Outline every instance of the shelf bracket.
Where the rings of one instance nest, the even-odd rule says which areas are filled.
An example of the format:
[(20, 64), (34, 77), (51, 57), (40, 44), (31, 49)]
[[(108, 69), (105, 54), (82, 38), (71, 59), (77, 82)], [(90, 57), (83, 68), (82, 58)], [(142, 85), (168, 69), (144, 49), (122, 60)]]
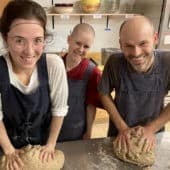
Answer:
[(83, 16), (80, 16), (80, 24), (84, 23), (83, 22)]
[(109, 27), (109, 15), (107, 15), (106, 20), (106, 26), (105, 31), (110, 31), (111, 29)]
[(55, 28), (54, 23), (54, 16), (52, 16), (52, 28), (54, 29)]
[[(54, 29), (54, 16), (52, 16), (52, 29)], [(54, 4), (54, 2), (55, 1), (51, 0), (52, 8)]]

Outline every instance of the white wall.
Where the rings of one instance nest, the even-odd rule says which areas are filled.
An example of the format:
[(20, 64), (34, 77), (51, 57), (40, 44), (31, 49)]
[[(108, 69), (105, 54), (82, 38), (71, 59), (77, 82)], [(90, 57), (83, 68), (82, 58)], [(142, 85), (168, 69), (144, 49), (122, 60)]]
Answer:
[[(101, 19), (95, 19), (91, 16), (87, 17), (87, 16), (83, 18), (83, 22), (87, 22), (93, 26), (96, 32), (96, 35), (95, 42), (91, 50), (92, 51), (101, 51), (101, 48), (105, 48), (110, 47), (119, 48), (119, 30), (121, 23), (127, 18), (123, 17), (111, 17), (109, 20), (109, 25), (110, 31), (106, 30), (106, 17), (102, 17)], [(80, 18), (77, 16), (78, 17), (73, 17), (73, 16), (68, 19), (61, 19), (61, 17), (56, 17), (55, 15), (55, 27), (56, 28), (52, 29), (52, 21), (51, 17), (48, 17), (48, 29), (52, 32), (54, 33), (54, 42), (47, 46), (46, 50), (50, 52), (53, 52), (60, 51), (64, 48), (67, 48), (67, 36), (73, 28), (74, 26), (80, 22)], [(120, 0), (120, 12), (127, 12), (126, 6), (128, 9), (132, 3), (134, 8), (131, 12), (135, 11), (134, 12), (146, 15), (147, 16), (153, 21), (156, 28), (157, 29), (158, 29), (160, 13), (161, 9), (162, 1), (160, 0), (149, 0), (151, 1), (145, 0)], [(51, 4), (51, 1), (47, 0), (35, 0), (43, 6), (48, 6), (48, 8)], [(65, 2), (72, 3), (77, 3), (77, 0), (53, 0), (55, 4), (56, 3), (67, 3)], [(103, 10), (103, 2), (106, 0), (101, 0), (101, 6), (100, 10)], [(82, 9), (77, 9), (80, 10)]]
[[(93, 19), (92, 15), (83, 19), (83, 22), (86, 22), (90, 24), (94, 27), (96, 34), (95, 38), (95, 42), (91, 50), (94, 51), (100, 51), (101, 48), (110, 47), (119, 47), (118, 38), (119, 27), (122, 22), (125, 19), (120, 18), (110, 19), (109, 21), (109, 25), (110, 31), (106, 30), (106, 17), (104, 17), (101, 19)], [(53, 52), (62, 50), (63, 48), (67, 48), (67, 36), (68, 36), (70, 32), (76, 24), (80, 23), (80, 20), (78, 16), (76, 17), (71, 17), (68, 19), (62, 19), (59, 17), (55, 17), (55, 27), (56, 28), (52, 29), (52, 24), (51, 17), (48, 17), (48, 29), (51, 30), (49, 31), (54, 33), (54, 38), (53, 42), (55, 41), (55, 43), (51, 43), (48, 47), (47, 50), (47, 51), (51, 51)]]
[[(92, 46), (91, 51), (101, 51), (101, 48), (112, 47), (119, 48), (118, 37), (119, 28), (124, 19), (124, 18), (117, 17), (119, 18), (114, 18), (112, 17), (109, 21), (109, 25), (110, 31), (106, 30), (106, 17), (103, 16), (102, 18), (98, 19), (93, 18), (93, 16), (84, 17), (83, 18), (83, 22), (87, 22), (93, 26), (96, 32), (96, 36), (94, 45)], [(55, 52), (63, 50), (61, 49), (67, 48), (67, 37), (70, 32), (76, 24), (80, 23), (80, 17), (78, 16), (70, 16), (69, 19), (64, 19), (58, 16), (54, 16), (55, 22), (55, 27), (53, 30), (52, 25), (52, 17), (48, 15), (48, 30), (54, 34), (54, 38), (52, 42), (46, 46), (46, 51), (51, 52)], [(47, 0), (34, 0), (39, 3), (43, 6), (50, 7), (51, 3), (51, 1)], [(71, 3), (75, 3), (78, 1), (74, 0), (54, 0), (54, 4), (57, 3), (67, 3), (65, 2)]]
[[(101, 19), (95, 19), (91, 16), (87, 16), (83, 18), (83, 22), (87, 22), (93, 26), (96, 32), (96, 35), (95, 42), (91, 50), (92, 51), (101, 51), (101, 48), (105, 48), (110, 47), (119, 48), (118, 37), (119, 28), (121, 24), (126, 18), (124, 17), (111, 17), (109, 21), (109, 25), (110, 31), (105, 31), (106, 25), (106, 17), (102, 17)], [(53, 30), (52, 25), (52, 17), (48, 15), (48, 21), (47, 28), (54, 36), (53, 35), (53, 40), (51, 43), (47, 44), (46, 51), (49, 52), (56, 52), (60, 51), (65, 48), (67, 48), (67, 36), (76, 24), (80, 23), (80, 19), (79, 16), (72, 16), (68, 19), (64, 19), (59, 16), (55, 16), (54, 18), (55, 22), (55, 27)], [(156, 27), (157, 28), (159, 24), (159, 19), (160, 15), (159, 11), (161, 11), (161, 1), (159, 0), (132, 0), (120, 0), (121, 5), (128, 1), (129, 2), (133, 2), (134, 4), (134, 12), (139, 13), (146, 15), (152, 19), (153, 20)], [(44, 7), (50, 7), (52, 6), (51, 2), (53, 2), (50, 0), (34, 0), (39, 3)], [(54, 3), (63, 3), (67, 2), (71, 3), (72, 2), (76, 3), (76, 0), (54, 0)], [(1, 53), (1, 49), (2, 43), (0, 43), (0, 51)], [(120, 10), (122, 10), (122, 6), (120, 6)], [(123, 12), (125, 11), (120, 11)]]

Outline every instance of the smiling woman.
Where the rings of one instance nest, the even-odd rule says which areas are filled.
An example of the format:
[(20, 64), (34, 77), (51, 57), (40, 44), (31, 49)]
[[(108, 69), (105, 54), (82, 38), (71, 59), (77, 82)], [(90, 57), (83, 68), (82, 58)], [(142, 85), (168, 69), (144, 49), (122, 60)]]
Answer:
[[(31, 73), (34, 68), (36, 63), (39, 59), (43, 51), (44, 47), (44, 31), (39, 21), (34, 19), (27, 20), (25, 19), (17, 19), (11, 24), (9, 32), (7, 34), (7, 44), (10, 51), (11, 56), (11, 60), (14, 67), (13, 68), (14, 72), (17, 72), (21, 70), (23, 71), (26, 70), (30, 72)], [(22, 77), (20, 80), (23, 82)]]
[(6, 157), (6, 169), (10, 170), (15, 169), (23, 169), (24, 163), (21, 158), (21, 148), (30, 144), (33, 145), (41, 145), (38, 154), (38, 159), (43, 162), (49, 162), (55, 158), (55, 147), (59, 132), (62, 125), (63, 119), (67, 112), (68, 108), (67, 103), (68, 91), (66, 75), (64, 65), (60, 57), (56, 55), (47, 55), (43, 52), (44, 50), (46, 35), (46, 15), (44, 10), (40, 5), (33, 1), (29, 0), (14, 0), (9, 2), (3, 12), (0, 22), (0, 28), (3, 39), (7, 47), (7, 53), (0, 57), (0, 106), (0, 145)]

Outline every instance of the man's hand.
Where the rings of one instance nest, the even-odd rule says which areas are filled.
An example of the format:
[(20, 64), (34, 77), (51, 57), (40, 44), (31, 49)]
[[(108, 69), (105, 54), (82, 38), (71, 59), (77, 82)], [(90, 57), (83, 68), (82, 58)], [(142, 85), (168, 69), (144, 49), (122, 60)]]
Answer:
[(143, 151), (148, 151), (155, 147), (156, 141), (155, 134), (148, 128), (150, 127), (144, 126), (146, 127), (140, 126), (136, 126), (138, 127), (134, 127), (134, 128), (138, 134), (142, 134), (142, 137), (140, 141), (139, 141), (140, 143), (144, 143)]
[(127, 152), (129, 150), (130, 146), (129, 139), (130, 141), (130, 136), (131, 128), (127, 128), (127, 129), (120, 131), (119, 132), (118, 136), (116, 137), (115, 142), (117, 146), (119, 151), (121, 151), (121, 149)]

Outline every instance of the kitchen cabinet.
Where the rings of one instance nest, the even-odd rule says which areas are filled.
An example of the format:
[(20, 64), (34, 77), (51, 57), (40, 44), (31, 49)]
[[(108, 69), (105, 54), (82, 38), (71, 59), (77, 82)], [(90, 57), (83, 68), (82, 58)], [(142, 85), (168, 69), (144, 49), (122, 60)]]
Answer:
[(0, 0), (0, 18), (2, 14), (4, 8), (10, 0)]

